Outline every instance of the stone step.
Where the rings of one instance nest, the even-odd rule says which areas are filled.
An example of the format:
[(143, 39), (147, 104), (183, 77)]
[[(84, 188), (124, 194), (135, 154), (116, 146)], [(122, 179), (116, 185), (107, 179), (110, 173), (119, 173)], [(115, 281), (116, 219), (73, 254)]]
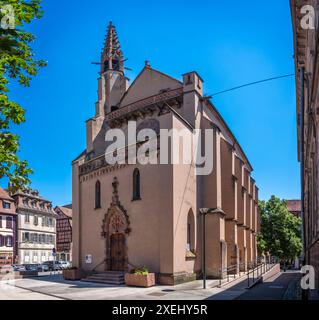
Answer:
[(106, 280), (119, 280), (124, 281), (124, 277), (120, 276), (122, 277), (117, 277), (105, 276), (101, 277), (103, 276), (97, 276), (93, 275), (86, 278), (92, 279), (96, 279), (99, 280), (97, 279)]
[(95, 273), (83, 279), (82, 280), (82, 281), (99, 283), (116, 285), (120, 285), (125, 283), (124, 276), (124, 272), (114, 271), (109, 271), (105, 272)]
[(101, 279), (96, 279), (89, 277), (84, 279), (80, 280), (82, 281), (87, 282), (99, 283), (106, 284), (117, 285), (121, 285), (125, 284), (124, 278), (123, 280), (113, 279), (105, 279), (99, 278)]
[(123, 276), (124, 278), (124, 273), (94, 273), (92, 275), (97, 276), (101, 276), (101, 277), (105, 276), (109, 277), (107, 276), (116, 277)]

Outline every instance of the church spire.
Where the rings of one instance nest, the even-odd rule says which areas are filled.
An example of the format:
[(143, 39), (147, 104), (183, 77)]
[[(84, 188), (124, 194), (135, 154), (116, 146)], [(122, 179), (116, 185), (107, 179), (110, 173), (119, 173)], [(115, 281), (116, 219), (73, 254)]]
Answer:
[(101, 73), (103, 73), (109, 70), (119, 71), (124, 72), (123, 56), (115, 27), (112, 23), (113, 22), (109, 22), (108, 30), (104, 46), (102, 53), (101, 62)]

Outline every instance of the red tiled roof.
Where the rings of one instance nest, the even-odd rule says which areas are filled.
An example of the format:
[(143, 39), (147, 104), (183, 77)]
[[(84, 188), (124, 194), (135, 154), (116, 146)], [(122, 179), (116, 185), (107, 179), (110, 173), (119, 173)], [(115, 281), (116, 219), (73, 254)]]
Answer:
[[(56, 209), (57, 209), (61, 212), (66, 216), (70, 218), (72, 218), (72, 209), (71, 209), (67, 207), (61, 206), (57, 206)], [(57, 212), (58, 214), (60, 213), (58, 212)]]
[(0, 198), (3, 199), (12, 200), (13, 202), (13, 200), (5, 190), (1, 187), (0, 188)]
[(301, 211), (301, 200), (287, 200), (287, 207), (290, 212), (296, 212)]

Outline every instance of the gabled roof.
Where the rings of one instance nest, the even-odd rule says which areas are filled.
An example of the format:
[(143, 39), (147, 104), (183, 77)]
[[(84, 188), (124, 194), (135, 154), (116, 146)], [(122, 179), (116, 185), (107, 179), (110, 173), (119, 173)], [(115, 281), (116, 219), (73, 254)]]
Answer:
[(287, 200), (287, 207), (290, 212), (300, 212), (301, 210), (301, 200)]
[(14, 199), (12, 199), (6, 191), (1, 187), (0, 188), (0, 199), (11, 200), (9, 201), (14, 201)]
[(58, 206), (54, 209), (58, 215), (64, 215), (69, 218), (72, 218), (72, 209), (68, 206)]
[(120, 107), (122, 107), (143, 99), (159, 94), (161, 90), (165, 90), (169, 89), (171, 90), (179, 88), (183, 85), (180, 81), (170, 76), (159, 71), (154, 69), (147, 65), (142, 70), (132, 83), (122, 98), (120, 103)]

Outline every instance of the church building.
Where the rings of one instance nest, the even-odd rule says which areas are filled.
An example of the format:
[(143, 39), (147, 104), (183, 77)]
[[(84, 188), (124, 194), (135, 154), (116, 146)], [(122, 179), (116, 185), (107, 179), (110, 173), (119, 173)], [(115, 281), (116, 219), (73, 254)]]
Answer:
[[(158, 283), (172, 285), (201, 277), (203, 260), (202, 249), (205, 241), (205, 265), (208, 278), (220, 278), (227, 267), (233, 267), (233, 272), (245, 271), (257, 258), (256, 236), (259, 228), (258, 199), (258, 189), (251, 175), (253, 169), (244, 152), (229, 128), (209, 98), (203, 95), (203, 80), (197, 72), (186, 72), (179, 80), (153, 68), (147, 62), (131, 85), (125, 75), (124, 59), (115, 28), (110, 22), (101, 58), (98, 85), (98, 100), (95, 105), (95, 115), (86, 121), (86, 148), (72, 163), (72, 219), (73, 265), (89, 273), (106, 274), (110, 271), (125, 272), (137, 267), (146, 267), (150, 272), (154, 272)], [(203, 175), (197, 174), (198, 169), (193, 160), (189, 163), (148, 164), (123, 162), (113, 164), (107, 163), (105, 154), (110, 142), (106, 141), (108, 130), (121, 129), (127, 138), (125, 148), (129, 147), (128, 126), (129, 121), (136, 121), (137, 133), (146, 128), (154, 130), (160, 139), (163, 129), (176, 129), (173, 134), (182, 130), (192, 134), (197, 130), (212, 130), (211, 140), (202, 142), (202, 155), (211, 150), (213, 166), (210, 173)], [(156, 151), (158, 158), (164, 150), (159, 143)], [(171, 144), (169, 155), (174, 152), (175, 144)], [(202, 213), (206, 212), (204, 226)], [(138, 140), (137, 145), (144, 144)]]

